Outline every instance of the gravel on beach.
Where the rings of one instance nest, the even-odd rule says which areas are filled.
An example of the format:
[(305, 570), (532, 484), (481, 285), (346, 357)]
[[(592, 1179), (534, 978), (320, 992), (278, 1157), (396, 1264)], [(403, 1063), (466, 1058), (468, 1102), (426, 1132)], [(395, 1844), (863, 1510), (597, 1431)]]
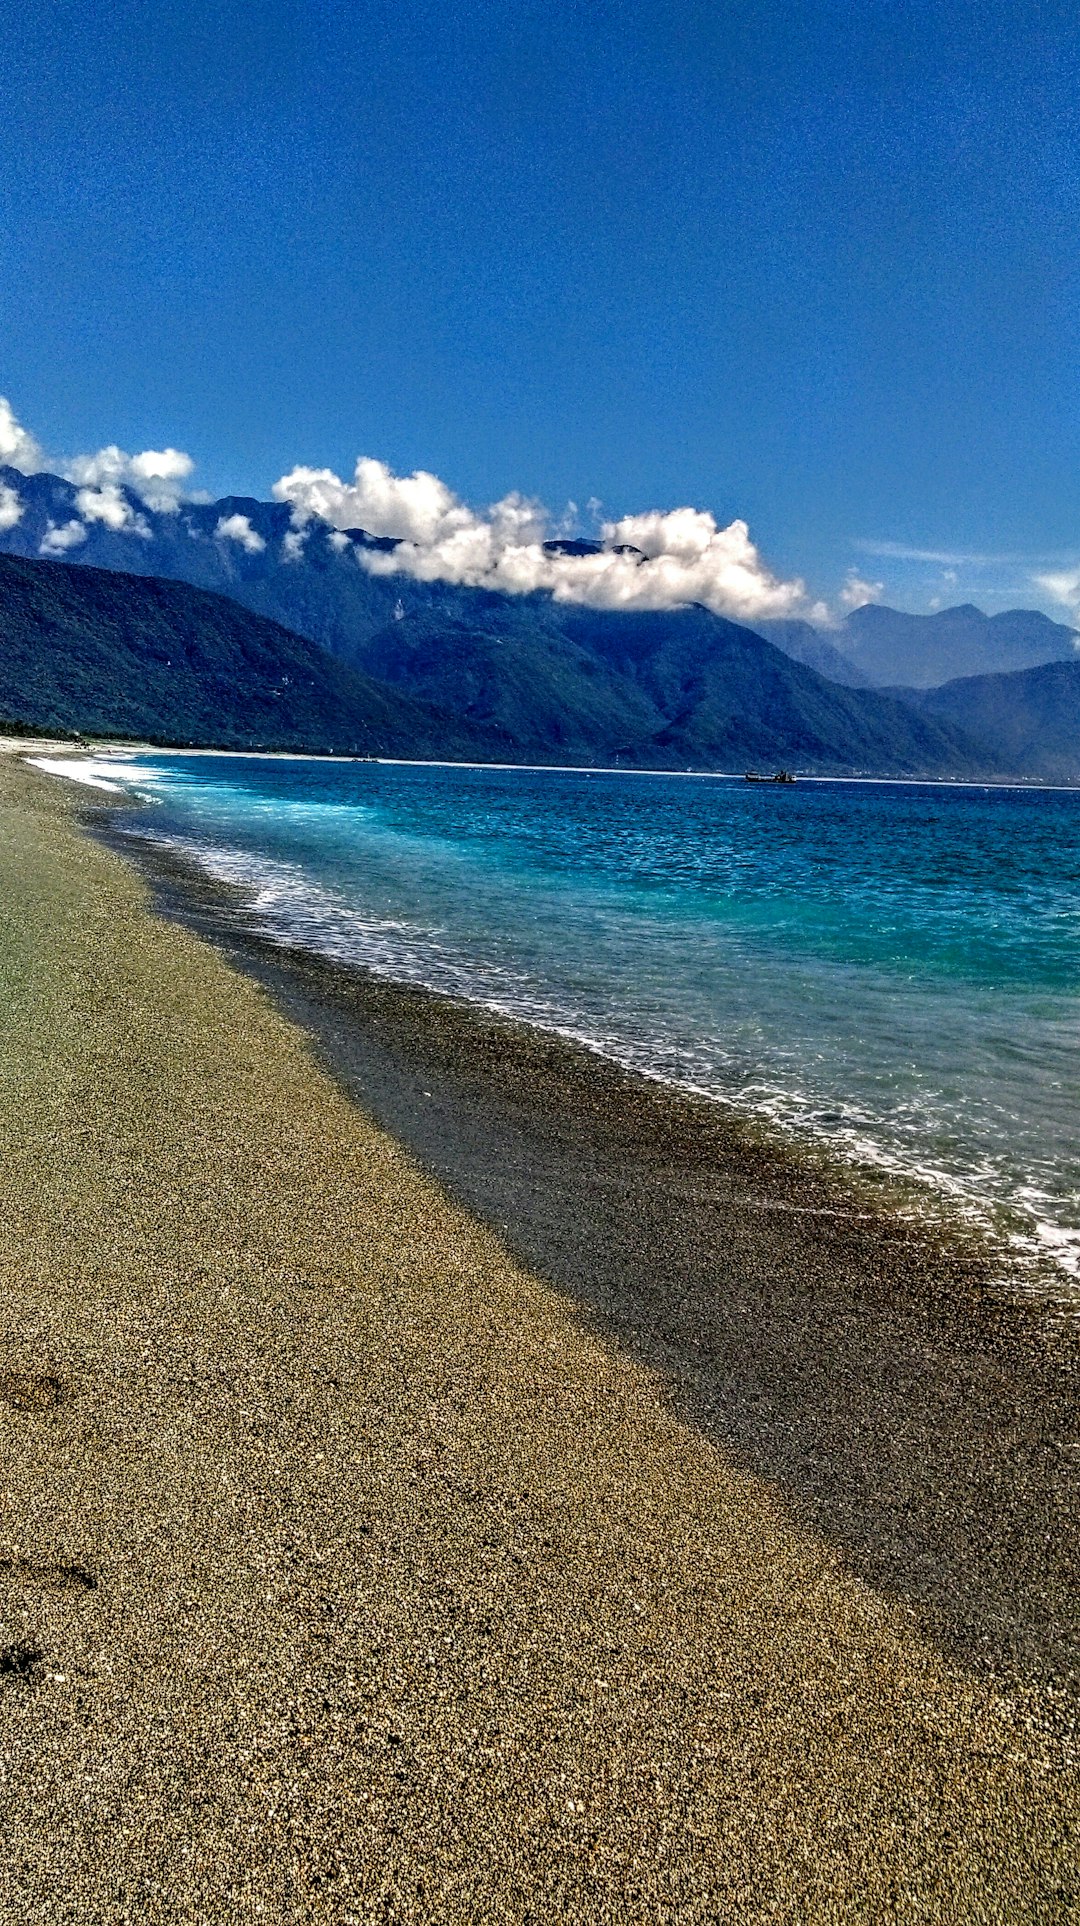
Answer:
[(953, 1315), (928, 1307), (925, 1247), (898, 1226), (843, 1212), (818, 1178), (702, 1138), (695, 1153), (630, 1082), (566, 1067), (442, 1012), (298, 977), (274, 996), (185, 927), (152, 914), (146, 883), (73, 820), (82, 799), (9, 756), (0, 758), (0, 1792), (0, 1919), (12, 1922), (455, 1922), (1033, 1921), (1080, 1919), (1067, 1527), (1075, 1523), (1076, 1435), (1067, 1433), (1070, 1341), (984, 1309), (959, 1257)]

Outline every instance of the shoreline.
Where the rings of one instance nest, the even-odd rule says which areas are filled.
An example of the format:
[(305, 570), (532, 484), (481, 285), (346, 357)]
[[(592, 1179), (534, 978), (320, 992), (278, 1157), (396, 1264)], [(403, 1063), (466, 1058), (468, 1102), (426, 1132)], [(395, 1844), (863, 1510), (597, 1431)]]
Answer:
[(0, 1909), (10, 1921), (403, 1921), (807, 1922), (1032, 1921), (1069, 1916), (1080, 1895), (1073, 1815), (1077, 1782), (1075, 1352), (1059, 1331), (985, 1294), (978, 1272), (900, 1224), (849, 1212), (824, 1179), (608, 1065), (420, 997), (254, 949), (226, 926), (199, 930), (80, 825), (86, 798), (0, 757), (0, 1264), (7, 1314), (0, 1338), (0, 1743), (8, 1848), (0, 1864)]
[[(135, 864), (180, 917), (213, 941), (237, 937), (242, 928), (251, 940), (251, 951), (279, 961), (305, 956), (355, 978), (456, 1007), (467, 1017), (531, 1034), (663, 1091), (705, 1118), (719, 1112), (735, 1132), (825, 1176), (840, 1191), (850, 1190), (871, 1211), (898, 1211), (921, 1221), (926, 1235), (992, 1269), (994, 1287), (1007, 1296), (1080, 1326), (1080, 1274), (1057, 1252), (1071, 1249), (1070, 1233), (999, 1198), (992, 1204), (976, 1198), (958, 1177), (925, 1162), (904, 1165), (883, 1146), (849, 1144), (825, 1132), (786, 1123), (740, 1100), (647, 1067), (573, 1028), (521, 1014), (480, 997), (404, 980), (360, 962), (336, 960), (315, 949), (262, 934), (241, 886), (219, 880), (181, 849), (122, 826), (129, 811), (143, 809), (143, 800), (120, 791), (112, 804), (86, 804), (84, 821), (106, 846)], [(55, 774), (53, 764), (35, 763)]]
[[(504, 1238), (520, 1262), (564, 1293), (588, 1327), (662, 1376), (673, 1408), (769, 1481), (867, 1577), (917, 1611), (922, 1629), (966, 1663), (1044, 1682), (1078, 1666), (1075, 1625), (1039, 1657), (1019, 1627), (1025, 1611), (1003, 1613), (1001, 1547), (979, 1563), (968, 1532), (950, 1544), (949, 1508), (937, 1523), (932, 1583), (910, 1582), (915, 1539), (925, 1559), (929, 1489), (997, 1481), (1001, 1540), (1039, 1531), (1039, 1509), (1059, 1527), (1061, 1455), (1042, 1451), (1048, 1432), (1080, 1439), (1080, 1327), (1074, 1306), (1002, 1278), (1003, 1251), (962, 1220), (905, 1211), (905, 1189), (872, 1170), (865, 1178), (823, 1148), (791, 1143), (762, 1120), (626, 1066), (577, 1042), (437, 991), (407, 985), (261, 936), (236, 911), (239, 892), (174, 853), (110, 827), (105, 804), (82, 812), (93, 833), (139, 868), (160, 913), (216, 947), (312, 1039), (321, 1065), (457, 1202)], [(868, 1524), (864, 1506), (872, 1468), (864, 1460), (851, 1484), (835, 1477), (843, 1428), (833, 1388), (846, 1380), (864, 1452), (872, 1435), (891, 1485), (912, 1481), (901, 1501), (892, 1490), (888, 1516)], [(1017, 1431), (1004, 1451), (993, 1444), (1001, 1413), (992, 1401), (965, 1413), (962, 1436), (927, 1442), (958, 1415), (957, 1370), (972, 1388), (996, 1370), (998, 1396), (1030, 1433), (1016, 1463)], [(1076, 1486), (1076, 1532), (1063, 1534), (1066, 1568), (1051, 1585), (1059, 1599), (1080, 1588), (1080, 1485)], [(716, 1264), (709, 1243), (720, 1228), (737, 1246), (736, 1262)], [(794, 1364), (800, 1388), (797, 1413), (777, 1385)], [(921, 1353), (927, 1377), (915, 1390), (904, 1351)], [(752, 1358), (737, 1396), (745, 1409), (717, 1413)], [(792, 1327), (779, 1344), (762, 1332), (782, 1316)], [(918, 1527), (895, 1539), (897, 1504)], [(904, 1471), (895, 1464), (901, 1432), (913, 1457)], [(757, 1423), (763, 1399), (775, 1406), (768, 1426)], [(878, 1527), (895, 1540), (883, 1553)]]
[[(746, 782), (745, 771), (732, 771), (547, 763), (488, 762), (321, 753), (309, 751), (163, 746), (149, 743), (102, 738), (98, 746), (73, 743), (65, 739), (0, 737), (0, 753), (50, 747), (89, 757), (141, 755), (344, 763), (367, 762), (377, 766), (461, 769), (670, 779), (681, 778), (702, 781)], [(808, 785), (835, 784), (918, 787), (1073, 794), (1080, 790), (1080, 783), (1050, 783), (1019, 778), (1005, 780), (898, 775), (799, 773), (796, 782)]]

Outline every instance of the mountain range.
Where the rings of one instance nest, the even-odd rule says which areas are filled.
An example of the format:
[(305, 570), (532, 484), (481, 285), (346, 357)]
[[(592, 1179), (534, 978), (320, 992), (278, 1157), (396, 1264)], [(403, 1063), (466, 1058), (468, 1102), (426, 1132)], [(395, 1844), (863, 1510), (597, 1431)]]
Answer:
[(1057, 660), (1077, 660), (1080, 634), (1036, 610), (1015, 609), (988, 616), (970, 603), (924, 615), (907, 613), (878, 604), (867, 604), (853, 611), (836, 629), (827, 631), (793, 620), (754, 624), (758, 631), (794, 657), (836, 680), (858, 686), (927, 689), (960, 677), (1023, 670)]
[[(289, 505), (233, 496), (208, 503), (184, 502), (171, 512), (154, 511), (126, 488), (114, 488), (110, 518), (89, 518), (80, 511), (78, 486), (50, 473), (28, 476), (0, 465), (0, 484), (11, 488), (23, 506), (19, 521), (0, 531), (0, 551), (32, 557), (53, 553), (73, 562), (184, 581), (225, 594), (348, 660), (395, 615), (436, 612), (467, 619), (481, 592), (400, 575), (373, 575), (357, 563), (357, 553), (394, 550), (394, 542), (356, 530), (342, 533), (317, 522), (298, 532)], [(1034, 610), (1015, 610), (989, 616), (970, 604), (920, 616), (869, 603), (829, 630), (798, 620), (752, 622), (755, 632), (828, 679), (852, 686), (928, 688), (958, 677), (1017, 670), (1077, 657), (1078, 632)], [(595, 543), (562, 541), (550, 546), (587, 552)]]
[(364, 665), (349, 663), (224, 597), (184, 583), (50, 561), (0, 555), (0, 714), (24, 726), (219, 746), (303, 748), (367, 754), (732, 770), (759, 761), (837, 772), (873, 768), (899, 774), (974, 773), (986, 767), (986, 758), (951, 721), (916, 714), (893, 696), (833, 685), (749, 631), (697, 608), (632, 616), (511, 607), (516, 634), (501, 608), (476, 609), (468, 622), (434, 614), (402, 616), (367, 640)]
[(984, 746), (1000, 768), (1015, 776), (1047, 782), (1072, 784), (1080, 781), (1080, 661), (1054, 661), (1018, 673), (962, 678), (922, 693), (917, 703), (923, 713), (953, 725)]
[(1015, 774), (1043, 780), (1080, 780), (1080, 657), (1075, 633), (1034, 610), (987, 616), (969, 605), (922, 617), (868, 604), (829, 632), (795, 620), (743, 627), (697, 607), (651, 613), (619, 613), (370, 571), (364, 556), (392, 554), (394, 542), (313, 522), (298, 530), (288, 505), (235, 497), (156, 510), (118, 486), (93, 503), (62, 477), (0, 469), (0, 482), (17, 494), (22, 513), (0, 533), (0, 709), (32, 724), (191, 741), (352, 749), (356, 752), (678, 768), (794, 767), (806, 770), (969, 777)]
[(486, 747), (470, 728), (352, 670), (308, 641), (218, 595), (182, 583), (0, 555), (0, 721), (40, 730), (134, 737), (237, 748), (273, 747), (388, 755), (469, 756)]

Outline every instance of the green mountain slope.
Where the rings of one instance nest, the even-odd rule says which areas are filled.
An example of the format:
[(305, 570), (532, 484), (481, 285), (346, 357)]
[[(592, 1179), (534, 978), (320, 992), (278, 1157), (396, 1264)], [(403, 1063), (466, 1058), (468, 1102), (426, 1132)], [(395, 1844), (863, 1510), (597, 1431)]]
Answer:
[(1002, 766), (1015, 774), (1049, 782), (1080, 782), (1080, 660), (1060, 661), (1010, 673), (963, 678), (908, 698), (918, 703), (919, 711), (979, 737)]
[(696, 607), (668, 613), (620, 614), (555, 605), (546, 597), (509, 598), (470, 591), (446, 608), (408, 612), (353, 647), (349, 663), (226, 598), (183, 583), (57, 562), (0, 556), (0, 713), (42, 727), (240, 747), (302, 747), (353, 753), (728, 770), (757, 765), (841, 773), (987, 775), (998, 765), (953, 719), (918, 711), (890, 694), (835, 685), (747, 630)]
[(476, 599), (466, 615), (426, 611), (401, 618), (350, 651), (350, 659), (370, 674), (454, 713), (518, 755), (532, 759), (610, 763), (620, 756), (633, 760), (664, 725), (666, 718), (649, 695), (562, 632), (548, 602), (534, 597), (514, 602), (495, 596)]
[(361, 753), (448, 755), (476, 753), (479, 744), (469, 728), (365, 677), (309, 642), (229, 600), (183, 583), (0, 555), (0, 714), (40, 727), (235, 747), (295, 747)]
[(801, 769), (902, 774), (985, 772), (994, 760), (953, 724), (913, 714), (903, 702), (879, 692), (838, 686), (747, 630), (695, 608), (667, 614), (596, 616), (592, 611), (575, 611), (568, 626), (570, 634), (585, 639), (651, 696), (669, 719), (651, 744), (649, 759), (654, 765), (699, 766), (703, 758), (723, 767), (783, 763)]
[(351, 649), (350, 658), (368, 673), (450, 711), (510, 744), (522, 759), (596, 761), (648, 768), (716, 768), (731, 771), (755, 764), (822, 770), (906, 774), (986, 774), (994, 761), (951, 723), (915, 713), (904, 702), (881, 692), (838, 687), (746, 629), (697, 607), (668, 612), (626, 614), (559, 606), (543, 598), (478, 597), (475, 593), (467, 617), (429, 611), (403, 617)]

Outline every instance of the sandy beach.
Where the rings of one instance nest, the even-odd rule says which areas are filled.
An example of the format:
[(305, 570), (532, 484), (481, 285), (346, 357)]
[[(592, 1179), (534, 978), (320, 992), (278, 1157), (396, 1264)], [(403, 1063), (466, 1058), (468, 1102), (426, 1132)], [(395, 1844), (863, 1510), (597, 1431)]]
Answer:
[(227, 893), (161, 867), (143, 874), (80, 825), (87, 796), (0, 756), (0, 1248), (5, 1312), (0, 1359), (0, 1798), (0, 1916), (26, 1921), (1033, 1921), (1080, 1919), (1077, 1807), (1077, 1352), (1075, 1326), (996, 1288), (991, 1263), (691, 1101), (462, 1007), (268, 948), (231, 916)]

